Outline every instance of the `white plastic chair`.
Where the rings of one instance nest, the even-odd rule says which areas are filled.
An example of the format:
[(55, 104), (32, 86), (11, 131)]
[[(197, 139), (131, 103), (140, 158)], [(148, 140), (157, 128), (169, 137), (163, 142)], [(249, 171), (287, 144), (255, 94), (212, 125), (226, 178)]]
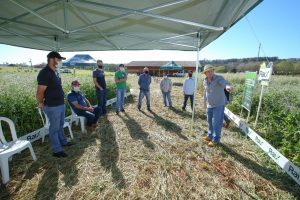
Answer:
[(86, 133), (87, 132), (85, 126), (85, 117), (81, 116), (78, 116), (74, 111), (70, 104), (69, 105), (69, 106), (71, 110), (72, 115), (71, 116), (70, 124), (72, 124), (74, 121), (78, 127), (78, 124), (80, 120), (81, 131), (82, 133)]
[[(50, 122), (45, 112), (40, 109), (42, 108), (38, 108), (39, 113), (41, 117), (44, 127), (47, 130), (43, 132), (42, 137), (42, 142), (44, 142), (44, 139), (47, 134), (49, 134), (49, 130)], [(70, 124), (69, 122), (65, 121), (64, 124), (63, 128), (66, 128), (67, 127), (69, 131), (71, 138), (72, 139), (73, 139), (73, 135)]]
[[(9, 166), (8, 162), (11, 157), (15, 154), (19, 153), (24, 150), (24, 149), (29, 148), (31, 155), (33, 160), (36, 160), (36, 157), (34, 151), (30, 142), (26, 140), (20, 140), (18, 139), (13, 121), (9, 119), (4, 117), (0, 117), (0, 164), (3, 184), (6, 184), (9, 180)], [(12, 137), (12, 141), (8, 142), (6, 140), (1, 125), (2, 121), (8, 123)]]

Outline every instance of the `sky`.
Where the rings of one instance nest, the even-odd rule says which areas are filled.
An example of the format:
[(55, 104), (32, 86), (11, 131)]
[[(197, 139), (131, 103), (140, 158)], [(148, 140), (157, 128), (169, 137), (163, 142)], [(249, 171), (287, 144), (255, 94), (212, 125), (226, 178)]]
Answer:
[[(300, 58), (300, 0), (265, 0), (255, 8), (246, 16), (216, 40), (200, 51), (200, 59), (225, 59), (234, 58), (257, 57), (259, 44), (261, 43), (260, 57), (269, 57), (276, 56), (280, 58)], [(152, 51), (113, 51), (71, 52), (62, 52), (61, 54), (68, 59), (75, 54), (89, 54), (96, 59), (101, 59), (106, 63), (127, 63), (134, 60), (138, 61), (149, 60), (166, 60), (164, 61), (179, 60), (192, 61), (196, 59), (196, 52), (164, 51), (154, 50)], [(33, 64), (39, 64), (46, 61), (46, 56), (48, 51), (35, 50), (0, 44), (0, 64), (5, 63), (29, 63), (30, 58)]]

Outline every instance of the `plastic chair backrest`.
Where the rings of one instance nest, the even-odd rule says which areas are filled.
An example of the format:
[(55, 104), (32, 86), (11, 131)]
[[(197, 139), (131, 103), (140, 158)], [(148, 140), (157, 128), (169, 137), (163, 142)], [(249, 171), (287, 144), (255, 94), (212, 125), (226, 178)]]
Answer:
[(44, 111), (43, 112), (41, 108), (38, 108), (38, 111), (42, 120), (42, 122), (45, 128), (47, 126), (48, 128), (49, 124), (49, 120), (47, 116)]
[(15, 128), (15, 126), (12, 120), (9, 119), (5, 117), (0, 117), (0, 139), (1, 143), (6, 144), (8, 143), (5, 138), (4, 135), (2, 127), (2, 121), (6, 122), (7, 123), (8, 123), (12, 137), (13, 141), (14, 141), (18, 140)]

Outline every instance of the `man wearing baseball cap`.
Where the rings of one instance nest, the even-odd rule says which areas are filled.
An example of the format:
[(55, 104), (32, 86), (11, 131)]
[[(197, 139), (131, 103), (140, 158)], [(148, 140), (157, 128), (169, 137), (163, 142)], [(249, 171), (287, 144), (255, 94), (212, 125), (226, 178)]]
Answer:
[(69, 104), (73, 110), (77, 115), (86, 117), (87, 119), (87, 127), (91, 129), (96, 127), (96, 124), (99, 118), (101, 113), (101, 109), (97, 106), (92, 107), (88, 99), (84, 96), (80, 90), (80, 84), (78, 80), (75, 80), (71, 82), (71, 91), (68, 93), (67, 98)]
[(208, 125), (209, 125), (208, 135), (202, 138), (207, 144), (212, 147), (216, 145), (220, 142), (222, 126), (223, 125), (224, 111), (226, 99), (224, 92), (224, 89), (229, 92), (232, 92), (232, 87), (228, 83), (222, 76), (214, 74), (214, 67), (211, 65), (206, 65), (202, 73), (206, 76), (203, 83), (204, 85), (204, 94), (203, 99), (204, 107), (206, 108)]
[(65, 116), (64, 93), (61, 82), (61, 78), (59, 76), (57, 71), (60, 64), (65, 58), (61, 56), (58, 52), (52, 51), (47, 56), (47, 64), (39, 73), (37, 77), (38, 87), (37, 86), (36, 98), (38, 102), (38, 107), (44, 110), (50, 122), (49, 133), (50, 141), (52, 146), (53, 156), (58, 157), (67, 157), (67, 154), (63, 150), (63, 146), (69, 145), (65, 136), (63, 127), (64, 123)]

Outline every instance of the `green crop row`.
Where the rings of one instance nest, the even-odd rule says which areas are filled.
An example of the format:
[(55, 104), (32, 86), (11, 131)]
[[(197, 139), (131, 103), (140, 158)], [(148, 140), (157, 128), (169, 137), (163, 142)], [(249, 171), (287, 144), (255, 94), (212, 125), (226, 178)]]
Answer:
[[(18, 137), (42, 127), (42, 122), (38, 113), (37, 106), (36, 98), (35, 97), (37, 85), (36, 77), (37, 77), (38, 70), (34, 70), (22, 69), (18, 68), (17, 70), (13, 71), (4, 72), (0, 72), (0, 115), (11, 119), (15, 124)], [(92, 105), (97, 104), (97, 99), (96, 97), (94, 85), (92, 80), (91, 71), (87, 72), (84, 70), (76, 72), (76, 78), (73, 77), (72, 74), (61, 74), (62, 78), (63, 88), (66, 95), (70, 90), (70, 84), (72, 80), (77, 79), (81, 82), (81, 90), (84, 94), (90, 101)], [(115, 98), (116, 94), (116, 86), (113, 80), (113, 73), (107, 73), (107, 78), (108, 94), (107, 99)], [(70, 108), (66, 104), (66, 116), (70, 115)], [(10, 134), (7, 134), (7, 127), (2, 127), (6, 130), (5, 134), (9, 137)], [(126, 89), (129, 90), (129, 87)]]

